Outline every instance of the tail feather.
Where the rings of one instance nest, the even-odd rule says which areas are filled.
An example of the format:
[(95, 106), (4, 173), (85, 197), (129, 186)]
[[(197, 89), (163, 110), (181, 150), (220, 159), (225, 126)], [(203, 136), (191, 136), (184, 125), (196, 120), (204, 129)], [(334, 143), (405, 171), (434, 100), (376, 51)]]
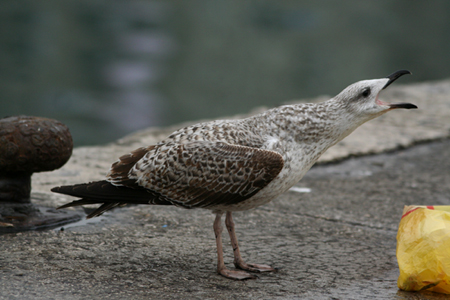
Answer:
[(99, 216), (104, 213), (104, 212), (112, 209), (118, 206), (124, 205), (126, 204), (118, 203), (104, 203), (94, 211), (87, 215), (87, 219)]
[(131, 188), (123, 186), (116, 186), (105, 180), (99, 181), (88, 183), (56, 187), (55, 187), (50, 190), (53, 192), (99, 201), (96, 203), (109, 202), (124, 202), (136, 204), (152, 204), (151, 201), (157, 195), (149, 190), (142, 188)]
[(92, 213), (88, 215), (88, 218), (94, 217), (100, 215), (104, 212), (118, 206), (129, 204), (140, 204), (163, 205), (172, 205), (172, 203), (158, 193), (142, 188), (131, 188), (123, 186), (116, 186), (105, 180), (88, 183), (56, 187), (55, 187), (50, 190), (53, 192), (69, 195), (81, 198), (59, 207), (57, 209), (92, 204), (103, 204)]
[(76, 200), (58, 207), (56, 208), (59, 209), (64, 209), (64, 208), (80, 206), (92, 204), (97, 204), (104, 203), (99, 201), (88, 199), (79, 199), (81, 200)]

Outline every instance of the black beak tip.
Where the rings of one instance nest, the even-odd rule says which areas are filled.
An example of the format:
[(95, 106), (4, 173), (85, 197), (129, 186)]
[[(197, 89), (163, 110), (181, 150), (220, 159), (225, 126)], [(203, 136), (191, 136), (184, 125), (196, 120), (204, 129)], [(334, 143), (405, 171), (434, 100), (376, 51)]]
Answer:
[(387, 78), (392, 79), (396, 79), (404, 75), (408, 75), (407, 74), (411, 75), (412, 73), (408, 70), (401, 70), (397, 71), (393, 73), (388, 76), (387, 77)]
[(407, 74), (413, 74), (408, 70), (400, 70), (393, 73), (386, 77), (389, 79), (389, 80), (383, 88), (384, 90), (387, 87), (400, 77)]
[(391, 104), (389, 105), (391, 109), (401, 108), (404, 109), (415, 109), (419, 108), (415, 105), (411, 103), (398, 103), (394, 104)]

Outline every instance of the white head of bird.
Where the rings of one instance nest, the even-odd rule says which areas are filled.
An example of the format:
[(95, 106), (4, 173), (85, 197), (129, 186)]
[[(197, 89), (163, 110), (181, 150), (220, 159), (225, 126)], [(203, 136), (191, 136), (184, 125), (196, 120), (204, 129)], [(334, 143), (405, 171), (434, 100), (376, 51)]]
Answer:
[(328, 101), (330, 105), (340, 112), (335, 112), (341, 115), (341, 120), (349, 126), (348, 130), (352, 131), (364, 123), (381, 115), (391, 110), (400, 108), (409, 109), (417, 108), (416, 105), (409, 103), (388, 103), (379, 99), (379, 96), (382, 90), (383, 90), (400, 77), (406, 74), (411, 74), (411, 72), (403, 69), (392, 74), (385, 78), (359, 81), (349, 86), (333, 98)]

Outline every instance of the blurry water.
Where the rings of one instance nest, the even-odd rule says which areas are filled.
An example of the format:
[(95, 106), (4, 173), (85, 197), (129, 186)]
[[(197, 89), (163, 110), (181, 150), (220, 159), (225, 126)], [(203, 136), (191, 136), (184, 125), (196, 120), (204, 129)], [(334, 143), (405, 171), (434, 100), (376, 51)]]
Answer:
[(205, 0), (121, 0), (56, 0), (28, 1), (2, 0), (0, 7), (0, 117), (22, 114), (55, 118), (70, 126), (76, 145), (95, 144), (112, 141), (130, 132), (150, 126), (159, 126), (204, 118), (211, 118), (247, 112), (254, 106), (276, 106), (293, 99), (335, 94), (349, 84), (358, 80), (383, 77), (398, 69), (410, 69), (415, 75), (400, 80), (404, 83), (450, 77), (450, 1), (379, 0), (375, 1), (337, 1), (249, 0), (245, 1)]

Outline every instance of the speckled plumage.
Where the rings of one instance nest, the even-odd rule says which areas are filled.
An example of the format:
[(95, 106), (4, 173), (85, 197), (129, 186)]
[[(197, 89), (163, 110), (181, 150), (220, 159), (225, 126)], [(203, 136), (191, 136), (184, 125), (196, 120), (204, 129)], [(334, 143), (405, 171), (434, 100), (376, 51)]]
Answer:
[(264, 204), (296, 183), (327, 148), (339, 140), (339, 136), (331, 134), (323, 134), (336, 118), (327, 118), (326, 104), (303, 104), (279, 107), (256, 116), (240, 120), (223, 120), (197, 124), (178, 130), (164, 140), (149, 149), (147, 153), (132, 166), (127, 174), (117, 172), (116, 167), (121, 164), (121, 159), (114, 164), (107, 176), (107, 180), (117, 186), (126, 186), (130, 178), (140, 186), (163, 195), (164, 199), (175, 205), (191, 208), (199, 207), (211, 209), (215, 211), (227, 211), (246, 210)]
[(289, 105), (279, 107), (245, 119), (212, 121), (189, 126), (176, 131), (164, 140), (154, 145), (136, 150), (129, 154), (123, 156), (113, 164), (105, 180), (97, 182), (53, 188), (53, 191), (83, 198), (62, 207), (96, 203), (104, 203), (88, 217), (98, 215), (107, 210), (119, 205), (130, 203), (147, 204), (174, 205), (189, 208), (203, 208), (213, 210), (218, 215), (214, 224), (217, 241), (219, 262), (218, 267), (219, 273), (229, 278), (238, 279), (253, 278), (247, 273), (232, 271), (225, 268), (221, 252), (221, 234), (220, 217), (225, 211), (227, 215), (226, 222), (235, 252), (235, 264), (240, 268), (251, 271), (274, 271), (270, 267), (263, 265), (246, 265), (240, 257), (230, 212), (250, 209), (267, 203), (296, 184), (327, 149), (341, 140), (362, 124), (395, 108), (416, 108), (411, 103), (389, 104), (378, 99), (379, 92), (408, 71), (399, 71), (383, 79), (361, 81), (349, 86), (335, 97), (322, 103)]

